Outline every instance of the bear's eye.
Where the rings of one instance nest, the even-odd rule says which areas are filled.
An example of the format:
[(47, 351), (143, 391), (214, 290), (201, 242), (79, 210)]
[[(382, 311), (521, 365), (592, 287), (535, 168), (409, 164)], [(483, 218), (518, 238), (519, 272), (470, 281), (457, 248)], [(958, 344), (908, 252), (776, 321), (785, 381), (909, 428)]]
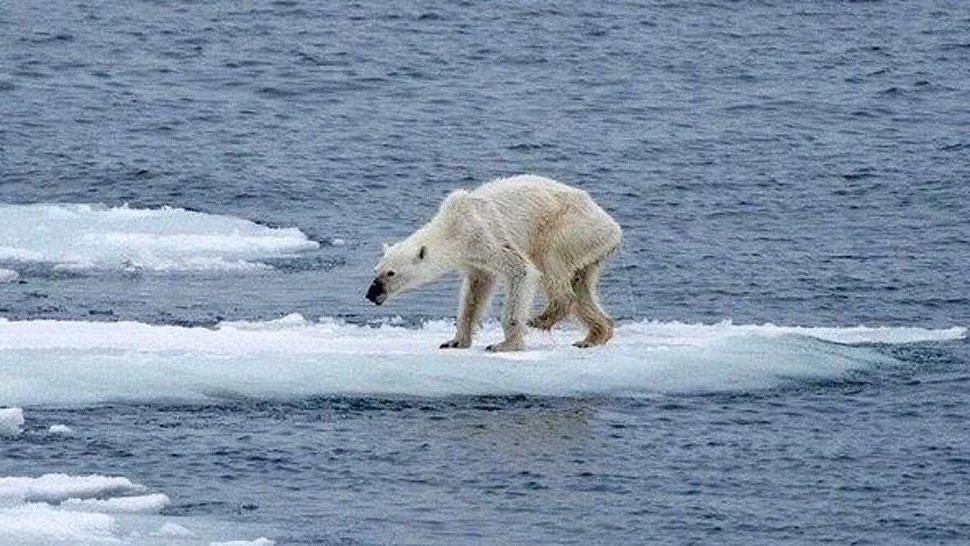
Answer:
[(388, 271), (386, 274), (387, 277), (392, 277), (396, 275), (396, 272), (394, 271)]

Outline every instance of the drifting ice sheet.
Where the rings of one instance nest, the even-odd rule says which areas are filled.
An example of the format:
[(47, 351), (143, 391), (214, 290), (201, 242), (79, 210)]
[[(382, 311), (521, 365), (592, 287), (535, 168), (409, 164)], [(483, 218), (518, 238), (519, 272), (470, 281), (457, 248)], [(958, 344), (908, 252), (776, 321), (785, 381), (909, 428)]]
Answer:
[(171, 502), (165, 494), (150, 494), (145, 495), (104, 499), (78, 499), (72, 498), (61, 503), (61, 507), (69, 510), (76, 511), (102, 513), (158, 513)]
[[(146, 209), (116, 208), (82, 204), (35, 204), (31, 205), (0, 205), (0, 262), (45, 263), (68, 269), (140, 270), (157, 271), (247, 270), (263, 267), (257, 260), (268, 258), (290, 256), (303, 251), (316, 249), (320, 246), (295, 228), (272, 228), (234, 217), (207, 214), (175, 208)], [(0, 282), (16, 280), (16, 271), (0, 269)]]
[[(38, 477), (0, 477), (0, 544), (23, 546), (61, 544), (84, 545), (164, 545), (176, 543), (188, 546), (204, 546), (214, 541), (231, 539), (239, 533), (216, 523), (195, 519), (166, 517), (158, 514), (169, 502), (169, 498), (161, 493), (145, 494), (146, 488), (123, 477), (96, 476), (71, 476), (63, 474), (50, 474)], [(268, 539), (260, 538), (242, 544), (273, 544)]]
[(125, 478), (93, 475), (87, 476), (71, 476), (64, 474), (47, 474), (38, 478), (22, 477), (0, 477), (0, 499), (16, 499), (27, 502), (59, 503), (68, 499), (82, 499), (143, 494), (146, 490), (144, 486), (136, 484)]
[(293, 314), (278, 321), (225, 323), (214, 329), (160, 326), (129, 322), (0, 321), (0, 405), (79, 404), (121, 399), (200, 399), (229, 396), (282, 397), (335, 394), (447, 395), (451, 394), (634, 395), (655, 392), (740, 390), (773, 386), (786, 379), (831, 378), (890, 359), (869, 348), (842, 343), (904, 343), (964, 338), (966, 329), (929, 330), (913, 328), (787, 328), (774, 326), (702, 325), (643, 322), (618, 326), (614, 340), (607, 346), (584, 351), (569, 346), (581, 334), (574, 330), (530, 335), (526, 352), (490, 354), (481, 347), (502, 335), (497, 324), (486, 326), (472, 350), (439, 350), (436, 346), (453, 335), (453, 325), (441, 321), (416, 330), (387, 324), (378, 327), (358, 326), (327, 319), (314, 323)]

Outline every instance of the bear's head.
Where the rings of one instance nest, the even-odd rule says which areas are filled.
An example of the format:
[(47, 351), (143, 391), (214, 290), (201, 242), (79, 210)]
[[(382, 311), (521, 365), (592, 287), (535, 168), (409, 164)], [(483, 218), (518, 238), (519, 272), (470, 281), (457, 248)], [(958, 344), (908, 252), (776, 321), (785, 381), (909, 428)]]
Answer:
[(370, 286), (366, 294), (366, 298), (379, 306), (390, 297), (404, 290), (409, 289), (434, 280), (442, 274), (441, 268), (430, 257), (428, 245), (407, 240), (391, 245), (385, 244), (383, 256), (375, 268), (376, 277)]

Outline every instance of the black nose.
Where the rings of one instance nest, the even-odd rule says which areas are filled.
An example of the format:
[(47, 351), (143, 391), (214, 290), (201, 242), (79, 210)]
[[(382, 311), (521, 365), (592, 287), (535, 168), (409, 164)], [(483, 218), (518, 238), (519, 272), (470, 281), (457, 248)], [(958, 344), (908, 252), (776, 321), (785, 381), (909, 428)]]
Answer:
[(385, 291), (383, 284), (379, 279), (375, 279), (369, 288), (366, 294), (366, 298), (371, 301), (377, 305), (381, 305), (383, 302), (383, 298), (381, 298)]

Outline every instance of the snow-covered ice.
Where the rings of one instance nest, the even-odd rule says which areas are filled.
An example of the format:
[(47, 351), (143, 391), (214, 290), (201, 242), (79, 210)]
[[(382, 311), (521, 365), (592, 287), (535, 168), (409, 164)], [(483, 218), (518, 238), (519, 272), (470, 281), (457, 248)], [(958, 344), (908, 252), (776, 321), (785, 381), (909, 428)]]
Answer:
[(78, 476), (57, 473), (44, 475), (36, 478), (28, 477), (0, 477), (0, 499), (18, 499), (25, 502), (59, 503), (69, 499), (83, 499), (121, 496), (140, 495), (146, 493), (146, 488), (123, 477), (113, 477), (96, 475)]
[[(236, 217), (208, 214), (176, 208), (142, 209), (81, 204), (40, 204), (20, 205), (0, 204), (0, 262), (44, 263), (67, 269), (99, 269), (133, 271), (204, 271), (247, 270), (263, 268), (260, 259), (290, 256), (320, 247), (296, 228), (272, 228)], [(0, 268), (0, 282), (14, 274), (8, 282), (16, 279), (16, 272)]]
[(69, 436), (74, 434), (74, 430), (70, 427), (66, 425), (62, 424), (54, 424), (49, 427), (48, 433), (54, 435)]
[(216, 542), (211, 542), (209, 546), (275, 546), (275, 541), (262, 537), (252, 541), (238, 541)]
[(415, 329), (387, 323), (376, 326), (354, 325), (331, 319), (311, 322), (296, 314), (269, 322), (226, 322), (215, 328), (152, 325), (132, 322), (0, 321), (0, 404), (21, 406), (33, 404), (86, 404), (112, 400), (199, 399), (239, 396), (282, 398), (332, 394), (396, 394), (426, 396), (459, 394), (632, 395), (660, 392), (722, 391), (769, 387), (787, 379), (830, 378), (892, 359), (866, 345), (964, 339), (966, 329), (874, 328), (803, 328), (768, 325), (688, 324), (644, 321), (617, 326), (615, 339), (608, 345), (590, 350), (574, 349), (570, 342), (582, 335), (576, 328), (529, 336), (527, 352), (494, 354), (484, 351), (484, 345), (502, 336), (498, 324), (487, 324), (470, 350), (439, 350), (438, 345), (453, 335), (453, 325), (443, 320)]
[(14, 436), (20, 433), (24, 423), (23, 410), (17, 407), (11, 408), (0, 408), (0, 437), (5, 436)]
[(157, 513), (171, 503), (170, 499), (164, 494), (157, 493), (145, 495), (119, 497), (104, 499), (87, 499), (71, 498), (61, 503), (61, 507), (69, 510), (89, 512), (112, 513)]
[(184, 526), (173, 522), (166, 522), (156, 531), (152, 533), (155, 536), (170, 537), (179, 537), (184, 538), (197, 536), (196, 534)]
[(95, 513), (67, 512), (45, 503), (27, 503), (11, 506), (0, 505), (0, 540), (5, 544), (14, 544), (22, 546), (59, 543), (64, 544), (109, 544), (117, 541), (117, 529), (115, 519), (108, 515)]
[[(233, 543), (243, 531), (227, 529), (225, 525), (192, 518), (168, 517), (160, 513), (171, 501), (164, 493), (148, 493), (146, 487), (122, 477), (93, 475), (77, 476), (62, 474), (48, 474), (37, 477), (0, 477), (0, 544), (26, 546), (58, 544), (91, 545), (109, 544), (131, 546), (177, 544), (199, 546), (215, 543)], [(272, 545), (273, 541), (263, 538), (242, 540), (239, 544)]]

